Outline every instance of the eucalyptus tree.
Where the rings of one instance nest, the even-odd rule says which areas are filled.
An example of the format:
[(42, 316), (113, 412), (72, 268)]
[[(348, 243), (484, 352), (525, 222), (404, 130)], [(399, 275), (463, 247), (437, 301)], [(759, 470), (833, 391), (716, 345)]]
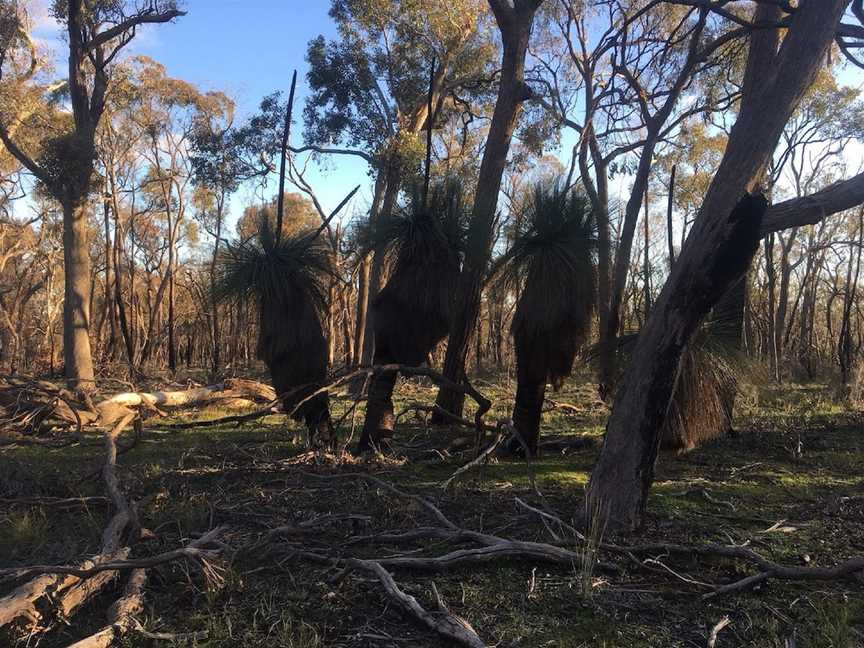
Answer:
[[(734, 10), (712, 12), (706, 3), (608, 0), (588, 5), (577, 0), (562, 0), (545, 15), (553, 35), (550, 46), (536, 53), (540, 62), (535, 68), (537, 101), (578, 138), (573, 153), (573, 163), (597, 214), (598, 225), (600, 368), (599, 383), (602, 396), (611, 396), (617, 371), (615, 353), (636, 228), (655, 162), (665, 143), (679, 136), (693, 117), (709, 121), (713, 113), (728, 109), (739, 93), (731, 78), (740, 58), (739, 53), (752, 26)], [(630, 178), (618, 228), (618, 241), (613, 241), (610, 217), (610, 179), (622, 174)]]
[[(479, 113), (482, 109), (475, 105), (494, 74), (493, 63), (495, 48), (488, 29), (489, 17), (484, 0), (458, 0), (432, 3), (421, 0), (332, 0), (330, 14), (338, 27), (339, 41), (327, 41), (322, 36), (310, 41), (307, 56), (310, 68), (306, 79), (311, 90), (304, 112), (306, 146), (295, 150), (358, 156), (368, 162), (375, 178), (370, 220), (389, 218), (406, 177), (418, 174), (425, 147), (422, 131), (440, 125), (452, 114), (467, 110)], [(361, 266), (356, 345), (364, 364), (371, 362), (373, 349), (372, 322), (366, 316), (368, 306), (379, 290), (382, 278), (381, 255), (377, 255), (371, 263), (367, 258)]]
[(225, 235), (224, 229), (230, 197), (238, 190), (244, 181), (255, 175), (256, 171), (243, 156), (242, 133), (235, 124), (235, 104), (230, 98), (220, 93), (210, 93), (200, 109), (194, 115), (190, 140), (193, 181), (196, 187), (197, 218), (207, 232), (213, 239), (213, 248), (209, 266), (210, 284), (209, 315), (212, 346), (211, 371), (214, 376), (221, 370), (221, 329), (219, 305), (215, 292), (218, 260)]
[[(848, 162), (843, 153), (854, 140), (861, 141), (864, 136), (864, 102), (860, 101), (858, 88), (842, 85), (838, 82), (836, 69), (826, 69), (821, 72), (785, 128), (781, 142), (769, 165), (768, 176), (774, 200), (787, 196), (800, 198), (826, 186), (845, 175)], [(768, 350), (775, 376), (778, 381), (782, 379), (782, 366), (791, 324), (789, 306), (793, 271), (811, 255), (819, 252), (815, 247), (811, 252), (806, 245), (794, 259), (793, 251), (800, 243), (801, 229), (794, 227), (786, 231), (778, 231), (765, 238), (765, 266), (768, 285)], [(791, 318), (798, 308), (794, 303)]]
[[(524, 102), (532, 97), (532, 91), (525, 81), (525, 65), (534, 19), (544, 0), (514, 0), (513, 5), (507, 0), (488, 0), (497, 23), (503, 47), (498, 92), (480, 167), (468, 232), (463, 267), (456, 287), (455, 302), (444, 366), (444, 375), (457, 382), (463, 378), (471, 333), (474, 328), (480, 309), (482, 289), (492, 251), (499, 194), (513, 134), (519, 121)], [(438, 392), (436, 404), (441, 410), (461, 416), (464, 403), (464, 393), (442, 387)], [(435, 420), (444, 421), (439, 415)]]
[[(29, 148), (18, 135), (16, 123), (4, 120), (0, 125), (0, 139), (11, 154), (46, 187), (49, 193), (62, 205), (64, 220), (64, 353), (66, 377), (71, 387), (87, 390), (95, 389), (90, 340), (90, 265), (87, 224), (87, 202), (94, 184), (95, 144), (97, 129), (104, 113), (111, 82), (111, 69), (119, 54), (133, 39), (139, 26), (150, 23), (165, 23), (184, 15), (174, 0), (155, 0), (145, 3), (117, 0), (53, 0), (52, 15), (66, 26), (68, 50), (68, 77), (66, 85), (71, 106), (71, 119), (61, 133), (49, 139), (39, 152)], [(26, 21), (16, 1), (4, 1), (0, 7), (3, 13), (3, 32), (0, 44), (0, 60), (4, 77), (22, 50), (31, 55), (32, 64), (12, 79), (14, 83), (33, 84), (38, 65), (34, 48), (27, 32)]]
[[(615, 399), (600, 457), (592, 472), (587, 495), (587, 511), (628, 529), (640, 525), (652, 482), (662, 428), (678, 376), (682, 355), (702, 321), (733, 285), (744, 276), (764, 234), (826, 217), (864, 200), (860, 175), (811, 195), (770, 207), (759, 191), (764, 175), (788, 121), (815, 79), (834, 41), (848, 29), (860, 32), (860, 25), (845, 26), (842, 21), (848, 0), (806, 0), (793, 8), (777, 3), (759, 4), (753, 15), (760, 29), (752, 31), (742, 87), (742, 99), (725, 154), (706, 194), (694, 226), (639, 338)], [(864, 10), (855, 15), (864, 20)]]
[(144, 192), (152, 208), (163, 215), (167, 257), (167, 264), (157, 293), (140, 359), (142, 363), (148, 361), (156, 339), (156, 314), (167, 297), (167, 311), (166, 331), (169, 368), (174, 371), (177, 365), (177, 345), (175, 337), (175, 291), (178, 248), (183, 228), (187, 226), (193, 176), (192, 149), (193, 136), (201, 121), (224, 118), (233, 111), (233, 103), (222, 93), (203, 93), (190, 83), (169, 77), (164, 67), (150, 59), (139, 58), (135, 67), (134, 78), (135, 97), (130, 106), (132, 117), (143, 135), (141, 152), (147, 166), (142, 183)]

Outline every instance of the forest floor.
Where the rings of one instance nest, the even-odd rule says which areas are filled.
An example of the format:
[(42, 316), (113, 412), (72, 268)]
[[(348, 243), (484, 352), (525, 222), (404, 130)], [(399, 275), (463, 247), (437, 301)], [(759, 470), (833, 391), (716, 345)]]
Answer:
[[(408, 459), (361, 462), (309, 455), (291, 438), (283, 417), (273, 416), (246, 424), (176, 431), (166, 429), (166, 420), (147, 420), (143, 437), (133, 444), (131, 434), (120, 438), (119, 476), (129, 498), (142, 502), (138, 518), (154, 535), (134, 547), (136, 557), (165, 552), (214, 527), (226, 526), (225, 543), (244, 548), (225, 558), (220, 576), (208, 579), (190, 563), (178, 561), (149, 570), (145, 612), (137, 618), (148, 632), (196, 634), (178, 644), (205, 647), (449, 646), (390, 602), (378, 580), (366, 572), (343, 573), (329, 561), (301, 555), (301, 550), (328, 557), (438, 556), (468, 544), (426, 539), (409, 544), (362, 538), (383, 532), (408, 531), (431, 524), (427, 509), (353, 473), (363, 472), (433, 501), (456, 526), (514, 539), (580, 546), (563, 525), (549, 524), (516, 503), (517, 498), (570, 520), (578, 513), (607, 413), (588, 382), (573, 381), (551, 399), (561, 405), (544, 414), (544, 437), (585, 437), (584, 448), (547, 453), (537, 461), (495, 460), (462, 475), (443, 490), (440, 484), (475, 455), (473, 431), (433, 429), (409, 414), (401, 420), (396, 442)], [(620, 564), (620, 574), (520, 559), (431, 573), (391, 568), (397, 585), (435, 612), (437, 591), (452, 613), (466, 620), (489, 646), (706, 647), (713, 627), (727, 615), (731, 623), (719, 632), (716, 647), (864, 647), (864, 582), (860, 580), (797, 582), (770, 580), (759, 588), (702, 600), (705, 591), (755, 572), (743, 563), (706, 557), (672, 561), (660, 554), (632, 560), (601, 550), (599, 559)], [(824, 385), (751, 388), (735, 426), (741, 434), (714, 442), (681, 457), (661, 456), (645, 529), (621, 543), (744, 544), (773, 561), (796, 566), (831, 565), (864, 552), (864, 416), (834, 406)], [(39, 564), (72, 564), (96, 550), (110, 512), (106, 501), (63, 507), (29, 503), (25, 498), (98, 496), (105, 493), (99, 474), (104, 452), (100, 435), (93, 434), (66, 448), (10, 447), (0, 449), (0, 567)], [(0, 646), (65, 646), (99, 629), (122, 584), (116, 584), (74, 618), (41, 638), (0, 638)], [(475, 385), (495, 403), (486, 421), (507, 417), (514, 386), (501, 379), (476, 380)], [(435, 388), (419, 379), (400, 382), (397, 405), (434, 401)], [(158, 642), (132, 631), (123, 646), (155, 646)], [(270, 530), (287, 524), (295, 529), (263, 544), (254, 544)], [(185, 415), (209, 419), (227, 414), (211, 408)], [(12, 586), (0, 582), (0, 597)]]

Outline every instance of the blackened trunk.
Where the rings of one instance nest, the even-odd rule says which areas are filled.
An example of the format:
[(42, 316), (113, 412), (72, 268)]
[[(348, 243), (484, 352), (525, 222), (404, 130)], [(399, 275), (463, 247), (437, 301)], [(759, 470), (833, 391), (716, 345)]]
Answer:
[[(512, 417), (514, 425), (525, 443), (531, 456), (537, 456), (541, 420), (546, 388), (545, 380), (538, 382), (524, 381), (520, 379), (518, 383), (513, 413)], [(519, 450), (522, 444), (513, 443), (510, 450)]]
[[(381, 449), (382, 442), (385, 442), (392, 437), (395, 426), (395, 418), (392, 400), (392, 396), (397, 379), (397, 372), (385, 371), (373, 374), (369, 384), (367, 410), (363, 430), (357, 448), (357, 453), (363, 453), (373, 449)], [(393, 361), (388, 358), (376, 357), (376, 364), (388, 364)]]

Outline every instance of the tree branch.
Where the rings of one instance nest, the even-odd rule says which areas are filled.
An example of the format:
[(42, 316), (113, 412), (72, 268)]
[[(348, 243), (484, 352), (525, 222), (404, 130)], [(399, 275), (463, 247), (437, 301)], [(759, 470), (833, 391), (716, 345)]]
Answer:
[(175, 9), (159, 13), (146, 13), (137, 15), (127, 19), (115, 26), (103, 32), (98, 33), (85, 44), (85, 51), (92, 51), (106, 44), (116, 38), (121, 37), (131, 30), (140, 25), (144, 24), (165, 23), (179, 17), (185, 16), (187, 12)]
[(301, 147), (288, 147), (292, 153), (299, 154), (306, 152), (313, 152), (321, 154), (346, 155), (359, 157), (363, 159), (371, 165), (375, 163), (374, 157), (367, 153), (362, 151), (350, 149), (332, 148), (323, 147), (315, 145), (305, 145)]
[(864, 172), (847, 180), (836, 183), (820, 191), (810, 195), (785, 201), (770, 207), (762, 221), (762, 235), (804, 225), (820, 223), (827, 216), (864, 204)]

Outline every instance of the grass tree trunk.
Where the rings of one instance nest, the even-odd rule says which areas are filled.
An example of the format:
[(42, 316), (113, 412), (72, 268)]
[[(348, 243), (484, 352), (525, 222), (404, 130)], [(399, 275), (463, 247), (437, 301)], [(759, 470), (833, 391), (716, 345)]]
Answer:
[[(706, 195), (697, 221), (639, 339), (613, 407), (602, 451), (590, 479), (585, 510), (598, 513), (616, 526), (632, 529), (641, 524), (654, 473), (662, 426), (676, 382), (681, 356), (697, 327), (730, 287), (743, 277), (759, 244), (761, 215), (757, 197), (747, 197), (737, 203), (744, 192), (753, 189), (780, 138), (788, 119), (812, 83), (829, 50), (847, 0), (824, 0), (802, 3), (791, 20), (782, 47), (778, 49), (779, 38), (771, 39), (769, 48), (761, 38), (752, 37), (747, 74), (759, 69), (759, 84), (745, 85), (745, 94), (722, 161)], [(775, 11), (776, 7), (761, 4), (756, 14)]]
[[(525, 59), (535, 14), (543, 0), (516, 0), (512, 8), (505, 0), (489, 0), (501, 33), (503, 44), (503, 56), (499, 91), (480, 168), (463, 267), (456, 290), (455, 305), (444, 365), (444, 376), (455, 382), (460, 382), (464, 374), (471, 333), (479, 312), (482, 287), (493, 244), (495, 219), (499, 192), (513, 134), (520, 117), (523, 102), (530, 98), (531, 92), (524, 80)], [(435, 403), (445, 411), (461, 415), (464, 403), (464, 393), (441, 387)], [(432, 421), (440, 424), (445, 422), (441, 416), (435, 416)]]
[(63, 211), (63, 235), (65, 282), (64, 287), (63, 330), (65, 374), (71, 388), (88, 391), (95, 388), (95, 382), (89, 334), (91, 293), (90, 292), (91, 270), (87, 231), (87, 212), (85, 199), (81, 197), (76, 200), (65, 200), (62, 205)]

